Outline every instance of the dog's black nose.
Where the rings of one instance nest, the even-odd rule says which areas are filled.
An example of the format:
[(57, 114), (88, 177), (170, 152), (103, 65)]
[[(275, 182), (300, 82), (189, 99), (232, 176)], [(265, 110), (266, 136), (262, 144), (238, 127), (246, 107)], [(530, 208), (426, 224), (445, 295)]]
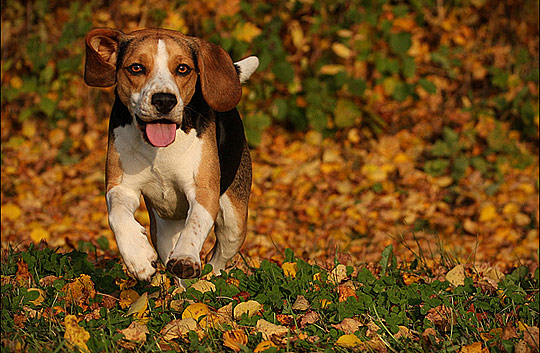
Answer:
[(156, 93), (152, 95), (151, 101), (152, 105), (154, 105), (159, 112), (165, 114), (169, 113), (177, 103), (177, 100), (174, 94), (166, 93)]

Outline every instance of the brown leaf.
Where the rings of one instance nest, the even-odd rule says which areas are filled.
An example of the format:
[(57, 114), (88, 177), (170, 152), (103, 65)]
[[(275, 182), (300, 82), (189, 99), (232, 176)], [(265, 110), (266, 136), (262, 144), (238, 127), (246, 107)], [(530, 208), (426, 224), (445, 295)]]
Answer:
[(261, 332), (265, 340), (269, 340), (273, 337), (281, 337), (287, 334), (289, 328), (282, 326), (273, 324), (263, 319), (258, 319), (256, 326), (256, 331)]
[(315, 323), (320, 320), (320, 317), (318, 313), (314, 311), (310, 311), (305, 314), (301, 316), (299, 320), (299, 324), (301, 328), (305, 327), (306, 325)]
[(297, 297), (295, 301), (292, 306), (292, 309), (295, 310), (304, 311), (309, 309), (310, 308), (310, 304), (309, 303), (305, 297), (301, 295), (297, 295)]
[(345, 318), (341, 323), (331, 325), (335, 328), (342, 331), (347, 334), (352, 334), (357, 331), (358, 331), (362, 324), (358, 321), (354, 319), (350, 318)]
[(197, 331), (198, 327), (197, 323), (193, 317), (188, 317), (186, 318), (173, 320), (164, 326), (160, 332), (160, 333), (165, 341), (169, 341), (181, 337), (186, 334), (190, 331)]
[(119, 333), (123, 334), (126, 340), (137, 342), (146, 342), (146, 336), (149, 332), (147, 326), (136, 321), (133, 321), (128, 327), (122, 330), (118, 330)]

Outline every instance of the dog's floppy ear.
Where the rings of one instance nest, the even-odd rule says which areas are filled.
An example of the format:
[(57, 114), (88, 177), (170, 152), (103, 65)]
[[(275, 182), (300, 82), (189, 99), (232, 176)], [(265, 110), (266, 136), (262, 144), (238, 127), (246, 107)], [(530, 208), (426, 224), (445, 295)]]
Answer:
[(118, 54), (120, 38), (125, 34), (119, 31), (107, 28), (99, 28), (89, 32), (86, 37), (86, 58), (84, 78), (86, 83), (91, 86), (102, 87), (108, 87), (116, 84), (116, 63)]
[(223, 112), (233, 109), (237, 105), (241, 98), (242, 90), (240, 80), (231, 58), (221, 47), (206, 41), (194, 38), (198, 45), (198, 63), (200, 74), (201, 86), (203, 97), (210, 107), (216, 111)]

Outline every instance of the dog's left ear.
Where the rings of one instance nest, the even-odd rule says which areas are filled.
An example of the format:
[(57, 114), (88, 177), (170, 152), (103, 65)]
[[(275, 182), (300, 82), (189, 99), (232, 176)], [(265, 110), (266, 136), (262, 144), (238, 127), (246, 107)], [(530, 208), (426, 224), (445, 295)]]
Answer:
[(91, 86), (102, 87), (108, 87), (116, 84), (116, 64), (120, 40), (124, 34), (119, 31), (107, 28), (99, 28), (89, 32), (86, 37), (86, 57), (84, 78), (86, 83)]
[(200, 75), (202, 93), (205, 100), (213, 110), (221, 112), (227, 111), (233, 109), (237, 105), (241, 98), (242, 90), (240, 80), (230, 56), (220, 47), (212, 43), (195, 38), (192, 38), (198, 43), (198, 63)]

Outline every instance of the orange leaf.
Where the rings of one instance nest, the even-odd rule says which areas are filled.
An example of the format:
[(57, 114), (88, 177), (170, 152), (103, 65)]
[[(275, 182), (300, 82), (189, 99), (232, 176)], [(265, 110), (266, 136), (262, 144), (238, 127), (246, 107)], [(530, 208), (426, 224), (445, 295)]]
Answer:
[(248, 338), (244, 331), (240, 329), (236, 329), (238, 330), (234, 330), (226, 331), (223, 335), (223, 345), (237, 352), (241, 351), (241, 346), (245, 346), (248, 342)]

